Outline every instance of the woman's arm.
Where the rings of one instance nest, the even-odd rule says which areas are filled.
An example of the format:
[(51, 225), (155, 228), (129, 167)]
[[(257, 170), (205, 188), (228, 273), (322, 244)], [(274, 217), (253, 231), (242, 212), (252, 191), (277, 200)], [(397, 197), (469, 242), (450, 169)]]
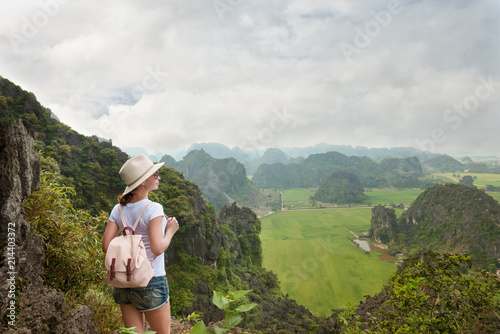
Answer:
[(174, 234), (178, 231), (179, 225), (176, 218), (168, 218), (166, 230), (163, 236), (162, 226), (163, 216), (160, 216), (155, 218), (150, 221), (149, 229), (150, 245), (152, 253), (156, 256), (161, 255), (168, 247)]
[(112, 222), (114, 221), (109, 220), (103, 236), (102, 243), (102, 249), (104, 253), (106, 253), (110, 242), (113, 239), (117, 236), (120, 230), (117, 224), (118, 223)]

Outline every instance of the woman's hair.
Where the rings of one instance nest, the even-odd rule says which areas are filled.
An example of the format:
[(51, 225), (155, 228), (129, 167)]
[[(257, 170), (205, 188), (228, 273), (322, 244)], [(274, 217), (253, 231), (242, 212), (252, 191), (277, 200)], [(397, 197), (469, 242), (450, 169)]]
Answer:
[(118, 201), (120, 205), (124, 206), (129, 203), (130, 203), (133, 197), (133, 192), (126, 193), (128, 194), (118, 196)]

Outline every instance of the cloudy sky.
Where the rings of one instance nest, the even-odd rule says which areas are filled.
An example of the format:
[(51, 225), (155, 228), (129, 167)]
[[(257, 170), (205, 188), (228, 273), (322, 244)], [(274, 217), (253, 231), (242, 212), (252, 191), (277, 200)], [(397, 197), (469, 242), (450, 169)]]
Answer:
[(400, 0), (289, 0), (177, 0), (121, 1), (71, 0), (0, 1), (3, 16), (0, 25), (0, 75), (34, 93), (42, 104), (52, 110), (60, 120), (81, 133), (109, 138), (119, 147), (143, 147), (152, 152), (199, 142), (216, 142), (246, 148), (281, 146), (300, 147), (320, 143), (382, 147), (409, 146), (436, 152), (500, 153), (500, 28), (500, 6), (496, 0)]

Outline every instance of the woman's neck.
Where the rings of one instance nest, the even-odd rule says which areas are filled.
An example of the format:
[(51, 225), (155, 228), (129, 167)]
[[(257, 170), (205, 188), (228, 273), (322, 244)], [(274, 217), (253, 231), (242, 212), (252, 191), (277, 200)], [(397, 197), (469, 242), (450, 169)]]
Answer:
[(142, 189), (144, 188), (140, 188), (135, 191), (134, 190), (133, 196), (131, 202), (131, 203), (140, 201), (148, 198), (148, 192), (144, 190)]

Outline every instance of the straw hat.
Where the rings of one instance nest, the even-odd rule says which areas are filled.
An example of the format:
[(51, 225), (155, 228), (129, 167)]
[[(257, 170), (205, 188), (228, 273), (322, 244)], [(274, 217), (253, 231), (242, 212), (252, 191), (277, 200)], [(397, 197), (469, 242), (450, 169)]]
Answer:
[(146, 156), (142, 154), (133, 157), (126, 161), (122, 167), (119, 172), (120, 175), (127, 185), (127, 186), (123, 194), (124, 195), (130, 192), (136, 188), (149, 177), (155, 173), (162, 165), (163, 167), (164, 162), (159, 163), (155, 164)]

